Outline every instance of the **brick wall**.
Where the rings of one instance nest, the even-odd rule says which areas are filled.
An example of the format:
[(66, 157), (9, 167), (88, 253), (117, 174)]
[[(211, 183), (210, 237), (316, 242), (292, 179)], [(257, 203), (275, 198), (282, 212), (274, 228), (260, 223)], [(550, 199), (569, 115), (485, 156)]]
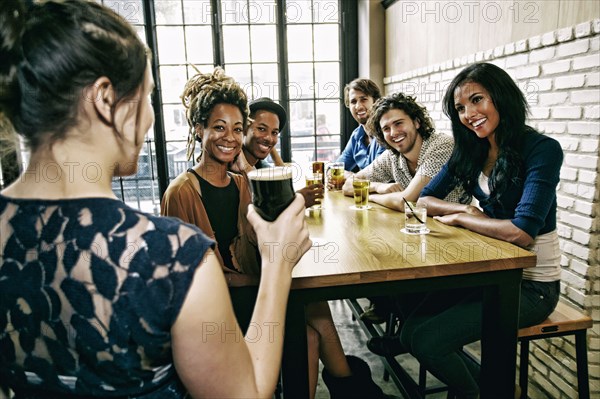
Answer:
[[(581, 309), (594, 318), (594, 328), (588, 331), (588, 353), (591, 397), (600, 398), (600, 259), (599, 210), (600, 184), (598, 180), (600, 128), (600, 19), (561, 29), (520, 41), (386, 78), (384, 82), (387, 94), (402, 91), (416, 96), (418, 101), (427, 106), (439, 132), (451, 133), (450, 121), (443, 115), (441, 99), (452, 78), (468, 64), (483, 61), (493, 63), (506, 70), (517, 82), (525, 94), (531, 108), (529, 124), (560, 142), (565, 155), (561, 173), (561, 181), (557, 190), (558, 204), (558, 230), (562, 255), (561, 300)], [(577, 397), (577, 388), (574, 339), (553, 338), (539, 341), (531, 346), (530, 375), (530, 398), (544, 398), (571, 399)]]

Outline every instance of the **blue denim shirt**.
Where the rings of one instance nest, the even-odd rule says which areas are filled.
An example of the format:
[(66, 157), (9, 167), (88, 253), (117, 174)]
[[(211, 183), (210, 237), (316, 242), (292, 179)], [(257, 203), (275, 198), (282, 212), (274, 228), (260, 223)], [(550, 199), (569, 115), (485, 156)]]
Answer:
[(337, 160), (339, 162), (344, 162), (346, 171), (352, 171), (357, 168), (361, 170), (365, 168), (375, 160), (380, 154), (384, 152), (385, 148), (379, 145), (379, 144), (375, 138), (371, 138), (370, 143), (367, 147), (364, 143), (364, 138), (367, 133), (366, 132), (363, 125), (359, 125), (353, 132), (342, 153)]

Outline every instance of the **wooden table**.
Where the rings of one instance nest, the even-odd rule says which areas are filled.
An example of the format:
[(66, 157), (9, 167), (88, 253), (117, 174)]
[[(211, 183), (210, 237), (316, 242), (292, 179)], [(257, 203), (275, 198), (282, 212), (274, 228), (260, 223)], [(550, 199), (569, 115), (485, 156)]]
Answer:
[(535, 266), (535, 255), (516, 246), (459, 228), (446, 226), (428, 217), (427, 224), (431, 232), (426, 235), (408, 235), (399, 231), (404, 226), (404, 214), (372, 204), (372, 209), (359, 211), (350, 209), (354, 201), (340, 192), (327, 192), (322, 211), (311, 211), (307, 218), (311, 237), (320, 238), (323, 245), (313, 247), (304, 256), (294, 270), (287, 315), (282, 372), (284, 398), (308, 398), (307, 348), (304, 307), (307, 303), (317, 301), (387, 295), (402, 293), (466, 287), (482, 287), (484, 291), (482, 345), (481, 398), (513, 398), (515, 379), (519, 288), (523, 268)]

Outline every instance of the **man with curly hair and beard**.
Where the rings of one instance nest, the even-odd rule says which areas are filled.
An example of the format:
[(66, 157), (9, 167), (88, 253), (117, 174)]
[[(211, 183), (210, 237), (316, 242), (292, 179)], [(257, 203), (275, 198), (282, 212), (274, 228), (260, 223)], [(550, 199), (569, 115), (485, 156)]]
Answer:
[[(358, 178), (368, 178), (371, 183), (369, 200), (395, 210), (404, 211), (404, 200), (416, 202), (422, 189), (440, 170), (450, 157), (453, 149), (453, 138), (447, 135), (436, 133), (426, 109), (415, 101), (415, 98), (401, 93), (396, 93), (389, 96), (380, 98), (373, 106), (367, 124), (367, 130), (373, 133), (379, 142), (386, 150), (367, 167), (354, 175)], [(347, 179), (342, 191), (348, 196), (353, 196), (352, 179)], [(460, 197), (458, 191), (453, 191), (445, 199), (457, 203)]]

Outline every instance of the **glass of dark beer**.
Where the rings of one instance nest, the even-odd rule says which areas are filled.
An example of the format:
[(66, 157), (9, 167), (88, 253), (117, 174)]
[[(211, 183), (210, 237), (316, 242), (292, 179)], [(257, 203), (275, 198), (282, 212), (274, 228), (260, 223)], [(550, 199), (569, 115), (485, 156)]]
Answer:
[(292, 183), (292, 172), (291, 168), (285, 167), (274, 167), (272, 168), (263, 168), (251, 171), (248, 175), (253, 195), (253, 203), (257, 211), (262, 218), (268, 221), (274, 221), (279, 215), (295, 198), (295, 194)]

